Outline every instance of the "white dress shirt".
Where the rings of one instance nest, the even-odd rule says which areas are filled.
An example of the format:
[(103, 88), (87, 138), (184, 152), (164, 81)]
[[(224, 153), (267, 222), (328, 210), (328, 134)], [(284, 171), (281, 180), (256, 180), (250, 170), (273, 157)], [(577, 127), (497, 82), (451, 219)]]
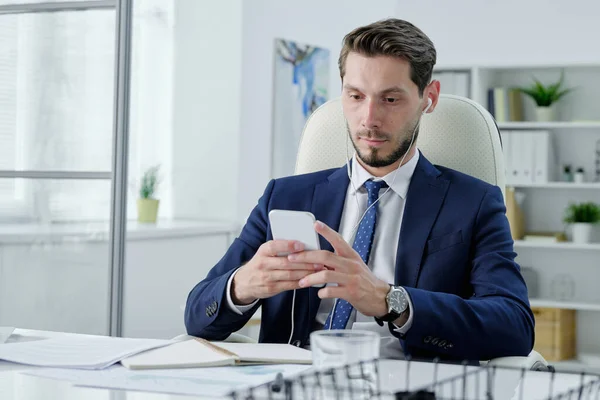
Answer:
[[(380, 198), (377, 204), (378, 209), (376, 228), (368, 265), (376, 277), (394, 285), (396, 256), (406, 197), (409, 185), (419, 159), (419, 154), (417, 150), (413, 157), (401, 167), (381, 178), (374, 177), (357, 162), (355, 154), (352, 160), (352, 166), (351, 182), (348, 186), (339, 232), (349, 244), (353, 243), (359, 221), (367, 207), (368, 199), (367, 192), (363, 185), (369, 179), (385, 181), (389, 188), (381, 188), (380, 193)], [(357, 329), (375, 331), (381, 336), (381, 356), (388, 358), (403, 358), (403, 352), (398, 339), (390, 333), (387, 324), (381, 326), (372, 318), (353, 310), (346, 329)], [(334, 299), (322, 299), (316, 317), (316, 322), (322, 327), (333, 306)], [(227, 287), (227, 303), (234, 312), (241, 314), (251, 309), (257, 302), (244, 306), (235, 305), (231, 298), (231, 285), (235, 272), (229, 279)], [(412, 301), (408, 299), (410, 315), (406, 324), (395, 329), (401, 333), (406, 333), (412, 325), (413, 315)]]

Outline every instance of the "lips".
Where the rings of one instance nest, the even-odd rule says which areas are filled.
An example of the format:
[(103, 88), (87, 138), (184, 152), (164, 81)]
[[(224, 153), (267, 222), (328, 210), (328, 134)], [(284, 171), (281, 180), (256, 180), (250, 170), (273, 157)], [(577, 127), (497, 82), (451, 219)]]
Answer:
[(384, 139), (369, 138), (363, 137), (359, 137), (360, 140), (363, 141), (370, 146), (375, 146), (373, 147), (380, 146), (386, 142), (386, 140)]

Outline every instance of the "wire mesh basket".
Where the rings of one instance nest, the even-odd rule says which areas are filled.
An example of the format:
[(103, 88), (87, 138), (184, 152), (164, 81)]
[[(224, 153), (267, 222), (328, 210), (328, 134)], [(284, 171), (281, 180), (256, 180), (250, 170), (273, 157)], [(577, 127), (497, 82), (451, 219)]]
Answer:
[(333, 399), (338, 400), (357, 399), (432, 400), (479, 400), (512, 399), (516, 400), (557, 399), (600, 399), (600, 376), (588, 373), (548, 372), (503, 367), (448, 364), (437, 362), (427, 362), (388, 360), (374, 360), (318, 371), (311, 369), (297, 375), (285, 378), (279, 375), (276, 380), (266, 384), (250, 387), (230, 393), (229, 397), (236, 400), (283, 399)]

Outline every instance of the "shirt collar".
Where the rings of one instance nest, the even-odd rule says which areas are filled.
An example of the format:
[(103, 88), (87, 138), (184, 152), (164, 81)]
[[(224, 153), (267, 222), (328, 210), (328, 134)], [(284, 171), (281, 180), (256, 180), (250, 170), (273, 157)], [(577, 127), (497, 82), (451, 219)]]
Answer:
[[(381, 180), (385, 181), (388, 186), (397, 194), (402, 198), (405, 199), (407, 194), (409, 185), (419, 159), (421, 153), (417, 150), (412, 158), (398, 169), (391, 172), (381, 178), (375, 177), (371, 174), (356, 160), (356, 152), (352, 159), (352, 174), (351, 178), (352, 182), (352, 186), (351, 190), (353, 194), (362, 187), (367, 180), (372, 179), (376, 181)], [(394, 180), (395, 173), (397, 175)]]

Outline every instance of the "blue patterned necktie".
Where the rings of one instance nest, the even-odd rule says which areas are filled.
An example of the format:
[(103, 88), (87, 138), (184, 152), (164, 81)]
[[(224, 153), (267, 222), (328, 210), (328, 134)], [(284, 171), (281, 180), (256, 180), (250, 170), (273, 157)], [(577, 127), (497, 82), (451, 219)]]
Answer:
[[(367, 180), (364, 185), (368, 193), (368, 203), (367, 207), (370, 207), (361, 221), (354, 241), (353, 248), (361, 257), (365, 264), (368, 264), (369, 258), (374, 236), (377, 216), (377, 210), (379, 202), (375, 203), (379, 196), (380, 188), (387, 187), (386, 182)], [(332, 312), (330, 312), (324, 325), (324, 329), (345, 329), (352, 312), (353, 306), (347, 301), (339, 298)]]

